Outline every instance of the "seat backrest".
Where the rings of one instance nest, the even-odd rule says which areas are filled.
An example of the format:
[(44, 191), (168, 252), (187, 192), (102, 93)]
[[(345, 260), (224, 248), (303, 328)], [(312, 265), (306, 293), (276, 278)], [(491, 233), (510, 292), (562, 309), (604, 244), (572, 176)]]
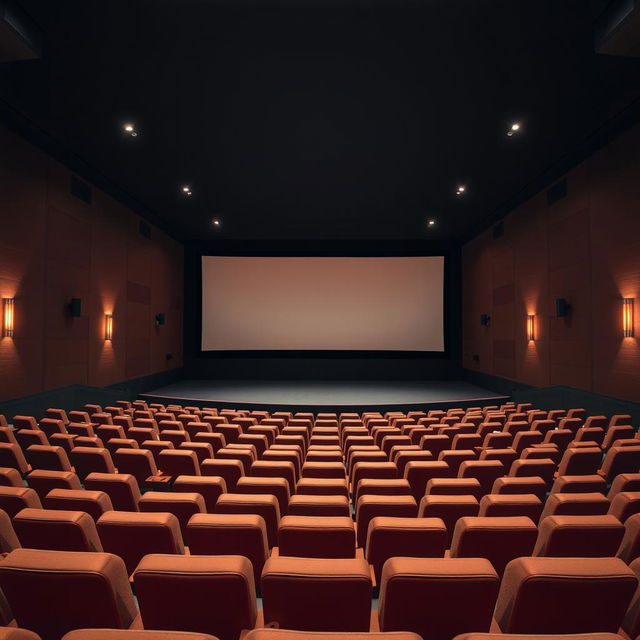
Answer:
[(108, 553), (92, 552), (70, 552), (27, 549), (16, 549), (5, 558), (0, 566), (0, 587), (7, 598), (18, 624), (35, 632), (44, 640), (58, 640), (68, 631), (79, 628), (128, 628), (138, 614), (124, 564), (121, 559)]
[(41, 508), (42, 506), (39, 498), (34, 489), (25, 487), (0, 486), (0, 509), (4, 510), (12, 519), (22, 508)]
[(0, 554), (5, 554), (10, 552), (14, 549), (22, 547), (19, 541), (14, 529), (11, 519), (5, 510), (0, 509)]
[(251, 628), (255, 625), (257, 611), (253, 573), (250, 562), (247, 558), (239, 556), (184, 556), (151, 554), (144, 557), (135, 572), (134, 580), (143, 623), (146, 628), (155, 629), (177, 628), (181, 630), (208, 633), (221, 640), (238, 640), (241, 630)]
[(125, 563), (128, 573), (132, 573), (140, 561), (145, 555), (154, 553), (169, 554), (184, 554), (184, 544), (179, 522), (174, 514), (166, 512), (150, 513), (134, 512), (110, 511), (103, 514), (98, 520), (96, 526), (105, 551), (112, 553), (122, 558)]
[(610, 515), (590, 516), (555, 515), (544, 518), (540, 523), (538, 536), (532, 556), (560, 557), (611, 557), (615, 556), (620, 546), (625, 530), (623, 524), (616, 518)]
[(17, 444), (12, 443), (0, 442), (0, 467), (14, 468), (22, 474), (24, 474), (29, 470), (29, 466), (21, 449)]
[[(341, 631), (346, 632), (369, 631), (372, 586), (368, 565), (364, 559), (334, 559), (270, 557), (265, 564), (262, 579), (263, 605), (265, 625), (277, 624), (279, 627), (310, 631)], [(317, 602), (322, 602), (324, 607), (318, 607)]]
[(94, 521), (86, 512), (77, 511), (40, 509), (27, 508), (19, 512), (14, 518), (14, 526), (24, 548), (42, 549), (64, 551), (103, 551)]
[(495, 611), (495, 619), (503, 633), (552, 634), (606, 632), (616, 633), (619, 628), (638, 583), (635, 573), (619, 558), (558, 558), (531, 557), (516, 559), (509, 563), (505, 571)]
[[(379, 620), (381, 631), (411, 631), (431, 640), (448, 640), (471, 629), (484, 632), (489, 630), (500, 581), (490, 562), (483, 558), (415, 558), (393, 557), (384, 564), (380, 591)], [(426, 605), (430, 614), (424, 614)]]
[(119, 472), (133, 475), (141, 486), (149, 477), (158, 475), (158, 470), (152, 452), (146, 449), (118, 449), (113, 456)]
[(85, 488), (89, 490), (105, 492), (110, 498), (114, 509), (122, 511), (138, 511), (138, 505), (141, 495), (138, 483), (135, 477), (131, 474), (117, 473), (103, 473), (93, 472), (86, 477), (84, 483)]
[(89, 447), (79, 446), (73, 448), (69, 457), (79, 477), (83, 479), (92, 472), (109, 473), (115, 473), (116, 469), (112, 460), (110, 452), (106, 448), (100, 447)]

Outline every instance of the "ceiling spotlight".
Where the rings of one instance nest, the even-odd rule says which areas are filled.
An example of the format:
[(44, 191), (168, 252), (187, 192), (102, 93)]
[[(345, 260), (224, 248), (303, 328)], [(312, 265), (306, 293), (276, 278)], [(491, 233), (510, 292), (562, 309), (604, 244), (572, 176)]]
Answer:
[(435, 226), (436, 222), (434, 219), (429, 219), (427, 223), (429, 227), (431, 227)]
[(515, 133), (519, 132), (521, 128), (521, 124), (519, 122), (515, 122), (513, 123), (512, 123), (510, 128), (507, 134), (510, 137), (514, 135)]
[(192, 192), (190, 186), (186, 185), (182, 187), (182, 192), (187, 196), (191, 196), (192, 194)]
[(138, 135), (133, 124), (129, 123), (128, 123), (123, 126), (124, 131), (132, 137), (136, 137)]
[(456, 191), (456, 195), (459, 195), (457, 196), (464, 194), (466, 191), (466, 186), (464, 185), (458, 185)]
[(212, 220), (212, 224), (216, 227), (220, 227), (221, 226), (221, 222), (219, 219), (215, 218)]

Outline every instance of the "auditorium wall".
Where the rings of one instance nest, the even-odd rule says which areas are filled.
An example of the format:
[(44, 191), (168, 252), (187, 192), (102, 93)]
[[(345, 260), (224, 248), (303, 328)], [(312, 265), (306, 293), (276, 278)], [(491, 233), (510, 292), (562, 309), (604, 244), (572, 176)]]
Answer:
[[(492, 229), (488, 229), (463, 246), (463, 365), (464, 369), (509, 379), (535, 386), (564, 385), (640, 402), (640, 142), (640, 125), (612, 142), (566, 175), (567, 196), (549, 205), (546, 190), (521, 205), (504, 219), (504, 234), (494, 240)], [(635, 337), (622, 337), (622, 297), (635, 298)], [(563, 297), (571, 306), (569, 315), (558, 319), (554, 302)], [(526, 326), (528, 314), (534, 314), (534, 342), (527, 339)], [(481, 326), (480, 314), (490, 314), (489, 326)]]
[[(73, 384), (103, 386), (176, 368), (182, 366), (183, 246), (152, 226), (150, 239), (140, 234), (140, 216), (94, 187), (90, 206), (70, 193), (72, 172), (37, 148), (0, 126), (0, 298), (14, 298), (14, 337), (0, 337), (0, 401)], [(82, 317), (71, 318), (67, 306), (72, 298), (82, 299)], [(105, 316), (113, 313), (113, 339), (105, 341)], [(166, 325), (155, 326), (155, 314), (166, 313)]]

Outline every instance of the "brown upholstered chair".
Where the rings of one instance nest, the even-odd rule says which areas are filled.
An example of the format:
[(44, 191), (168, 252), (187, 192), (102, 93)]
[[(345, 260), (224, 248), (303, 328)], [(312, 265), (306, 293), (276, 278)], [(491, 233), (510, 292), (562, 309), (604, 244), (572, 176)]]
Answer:
[(278, 547), (279, 555), (286, 556), (324, 558), (354, 558), (356, 549), (354, 524), (350, 517), (317, 517), (288, 515), (281, 519), (278, 534)]
[(254, 579), (251, 564), (247, 558), (239, 556), (185, 556), (152, 554), (144, 557), (135, 572), (134, 581), (143, 624), (147, 628), (208, 633), (221, 640), (238, 640), (241, 630), (254, 628), (257, 616)]
[[(370, 623), (372, 584), (368, 565), (364, 559), (333, 559), (270, 557), (265, 564), (262, 577), (264, 617), (266, 624), (276, 624), (284, 628), (292, 628), (304, 631), (341, 631), (345, 632), (368, 631)], [(322, 606), (317, 606), (320, 601)]]
[(91, 552), (70, 552), (27, 549), (15, 549), (0, 563), (0, 587), (4, 593), (15, 616), (17, 624), (35, 632), (44, 640), (58, 640), (70, 630), (81, 628), (128, 628), (136, 622), (137, 610), (124, 564), (120, 558), (109, 553)]
[(382, 574), (379, 610), (379, 622), (381, 631), (411, 631), (428, 640), (449, 640), (458, 634), (470, 631), (489, 631), (500, 580), (489, 561), (483, 558), (416, 558), (394, 557), (385, 562)]
[(99, 517), (96, 526), (105, 551), (116, 555), (122, 558), (130, 575), (145, 555), (154, 553), (171, 554), (184, 554), (184, 546), (179, 522), (176, 516), (169, 512), (153, 513), (110, 511)]
[(94, 520), (86, 512), (27, 508), (17, 513), (13, 520), (14, 528), (21, 541), (21, 545), (26, 548), (66, 551), (103, 551)]
[(615, 633), (622, 623), (625, 613), (638, 584), (637, 575), (618, 558), (558, 558), (531, 557), (516, 559), (509, 563), (504, 574), (495, 612), (495, 619), (501, 631), (510, 634), (551, 634), (608, 632)]

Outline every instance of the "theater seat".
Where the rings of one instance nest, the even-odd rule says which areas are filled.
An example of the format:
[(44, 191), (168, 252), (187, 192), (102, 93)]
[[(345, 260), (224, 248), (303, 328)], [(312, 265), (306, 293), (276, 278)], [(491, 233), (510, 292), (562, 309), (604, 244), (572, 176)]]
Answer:
[(219, 498), (223, 493), (226, 493), (226, 486), (224, 481), (221, 477), (213, 476), (200, 476), (180, 475), (175, 480), (173, 486), (173, 491), (181, 493), (185, 492), (190, 493), (198, 493), (203, 497), (205, 504), (206, 513), (212, 513)]
[(418, 509), (415, 499), (411, 496), (364, 495), (358, 501), (356, 507), (357, 539), (357, 547), (364, 547), (367, 539), (367, 534), (370, 521), (375, 517), (381, 516), (396, 517), (416, 517)]
[(617, 475), (611, 484), (607, 497), (611, 500), (620, 492), (636, 492), (640, 491), (640, 473), (622, 473)]
[(39, 469), (61, 471), (72, 471), (70, 462), (66, 452), (63, 447), (47, 445), (38, 445), (34, 444), (29, 446), (25, 453), (27, 460), (33, 469)]
[(607, 498), (600, 493), (576, 493), (566, 494), (557, 493), (549, 495), (546, 502), (540, 518), (541, 523), (546, 516), (555, 515), (605, 515), (609, 509), (609, 502)]
[(6, 467), (16, 469), (19, 473), (23, 475), (29, 471), (29, 466), (21, 449), (17, 444), (2, 442), (0, 442), (0, 467)]
[(611, 501), (608, 513), (614, 516), (623, 523), (631, 516), (639, 512), (640, 512), (640, 492), (620, 492)]
[(158, 555), (152, 554), (144, 557), (135, 572), (134, 581), (144, 628), (208, 633), (220, 640), (238, 640), (241, 630), (254, 628), (257, 612), (253, 573), (250, 561), (242, 556), (192, 556)]
[(541, 501), (545, 499), (547, 488), (546, 482), (541, 478), (537, 477), (507, 477), (497, 478), (492, 487), (490, 494), (507, 495), (517, 495), (532, 494), (539, 498)]
[(239, 460), (223, 459), (211, 459), (203, 462), (201, 466), (201, 474), (205, 476), (218, 476), (223, 478), (228, 492), (232, 493), (236, 490), (236, 485), (239, 479), (244, 476), (243, 465)]
[(535, 548), (531, 555), (536, 556), (559, 557), (614, 557), (620, 545), (625, 531), (624, 527), (618, 519), (610, 515), (591, 516), (559, 515), (552, 515), (541, 520)]
[(328, 496), (314, 495), (303, 495), (290, 496), (287, 512), (290, 515), (318, 517), (320, 516), (337, 517), (350, 515), (350, 506), (347, 498), (339, 495)]
[(425, 518), (441, 518), (445, 523), (447, 530), (447, 547), (450, 545), (456, 524), (459, 518), (467, 516), (477, 516), (479, 508), (478, 500), (473, 495), (426, 495), (421, 499), (418, 511), (418, 517)]
[(242, 514), (253, 514), (261, 516), (264, 520), (266, 525), (268, 543), (270, 548), (277, 544), (277, 536), (280, 519), (280, 514), (277, 500), (274, 495), (251, 494), (242, 494), (226, 493), (221, 496), (215, 506), (215, 513)]
[[(18, 539), (13, 526), (12, 521), (8, 514), (3, 510), (0, 509), (0, 554), (4, 554), (8, 553), (14, 549), (22, 547)], [(2, 619), (1, 610), (0, 613), (0, 624), (3, 623)], [(1, 603), (0, 605), (0, 610), (2, 609)], [(4, 621), (9, 623), (9, 620)]]
[(0, 640), (42, 640), (39, 636), (33, 632), (26, 629), (15, 627), (8, 627), (0, 627)]
[(495, 612), (495, 619), (502, 633), (544, 634), (617, 632), (638, 583), (635, 573), (618, 558), (555, 558), (531, 557), (516, 559), (509, 563), (504, 574)]
[(377, 583), (379, 586), (384, 564), (389, 558), (399, 555), (418, 558), (443, 557), (447, 548), (448, 533), (443, 519), (437, 518), (374, 517), (369, 524), (366, 545), (366, 559), (373, 566)]
[(173, 513), (178, 519), (183, 537), (186, 537), (187, 525), (191, 516), (197, 513), (206, 513), (206, 509), (204, 498), (199, 493), (187, 492), (183, 492), (177, 493), (148, 491), (141, 498), (139, 502), (139, 509), (143, 512), (164, 512)]
[(184, 554), (184, 546), (179, 522), (176, 516), (169, 512), (153, 513), (109, 511), (101, 516), (98, 520), (96, 526), (105, 551), (116, 555), (122, 558), (129, 574), (133, 572), (140, 561), (145, 555), (157, 553), (166, 554)]
[(561, 476), (557, 477), (551, 489), (551, 493), (600, 493), (604, 494), (606, 491), (606, 481), (599, 474), (589, 475)]
[(532, 494), (489, 494), (484, 496), (480, 502), (480, 506), (478, 515), (484, 517), (505, 517), (522, 516), (529, 517), (532, 521), (537, 523), (543, 508), (543, 504), (539, 498)]
[(112, 504), (108, 495), (101, 491), (58, 489), (53, 489), (48, 493), (43, 502), (45, 509), (54, 509), (76, 511), (83, 511), (88, 513), (96, 522), (103, 513), (113, 510)]
[(0, 486), (5, 486), (24, 487), (25, 485), (20, 473), (16, 469), (4, 467), (0, 469)]
[(449, 640), (458, 634), (470, 631), (489, 631), (500, 582), (499, 578), (489, 561), (483, 558), (430, 558), (426, 559), (395, 557), (386, 561), (382, 574), (379, 610), (380, 631), (412, 631), (426, 640)]
[(454, 558), (475, 558), (482, 557), (489, 560), (499, 576), (503, 574), (506, 566), (510, 561), (518, 557), (531, 555), (535, 544), (538, 533), (535, 523), (528, 517), (516, 517), (461, 517), (456, 524), (450, 550), (450, 556)]
[(323, 558), (354, 558), (356, 549), (354, 524), (350, 517), (316, 517), (288, 515), (281, 519), (278, 534), (278, 547), (279, 555), (284, 556)]
[(81, 628), (111, 628), (126, 629), (136, 623), (137, 611), (124, 563), (118, 557), (108, 553), (50, 551), (30, 549), (18, 549), (11, 552), (0, 564), (0, 586), (10, 604), (18, 625), (29, 629), (36, 633), (44, 640), (58, 640), (70, 630)]
[(635, 514), (626, 519), (624, 524), (625, 528), (625, 533), (616, 555), (628, 564), (632, 562), (640, 556), (640, 514)]
[(141, 495), (137, 480), (133, 475), (121, 473), (110, 473), (112, 474), (94, 472), (85, 477), (84, 485), (86, 489), (96, 491), (101, 491), (105, 493), (109, 496), (114, 510), (123, 511), (138, 511), (138, 505)]
[(235, 555), (247, 557), (251, 563), (256, 587), (260, 587), (260, 577), (265, 562), (269, 554), (265, 520), (260, 516), (252, 514), (199, 514), (192, 515), (187, 527), (187, 541), (189, 545), (189, 551), (191, 555)]
[(41, 508), (42, 506), (39, 498), (37, 494), (33, 489), (25, 487), (14, 487), (0, 486), (0, 509), (4, 510), (12, 519), (20, 510), (27, 508)]
[(57, 488), (78, 490), (82, 488), (78, 476), (73, 472), (38, 470), (34, 470), (26, 477), (30, 488), (34, 489), (42, 502), (50, 490)]
[(348, 498), (348, 482), (346, 478), (301, 478), (298, 482), (296, 488), (296, 493), (310, 495), (343, 495)]
[(134, 476), (138, 482), (139, 486), (143, 486), (147, 483), (147, 479), (151, 477), (157, 477), (159, 474), (152, 452), (146, 449), (134, 449), (125, 448), (118, 449), (114, 455), (114, 459), (119, 472), (129, 474)]
[(20, 511), (13, 519), (14, 528), (21, 541), (21, 545), (26, 548), (55, 550), (62, 551), (103, 551), (94, 520), (87, 512), (28, 508)]
[(116, 469), (112, 460), (111, 455), (106, 448), (98, 447), (92, 447), (78, 446), (73, 448), (69, 455), (70, 460), (73, 465), (78, 476), (83, 480), (92, 472), (107, 473), (115, 473)]
[(340, 631), (345, 632), (368, 631), (370, 624), (372, 584), (368, 565), (364, 559), (333, 559), (270, 557), (265, 564), (262, 577), (263, 606), (265, 624), (304, 631)]

